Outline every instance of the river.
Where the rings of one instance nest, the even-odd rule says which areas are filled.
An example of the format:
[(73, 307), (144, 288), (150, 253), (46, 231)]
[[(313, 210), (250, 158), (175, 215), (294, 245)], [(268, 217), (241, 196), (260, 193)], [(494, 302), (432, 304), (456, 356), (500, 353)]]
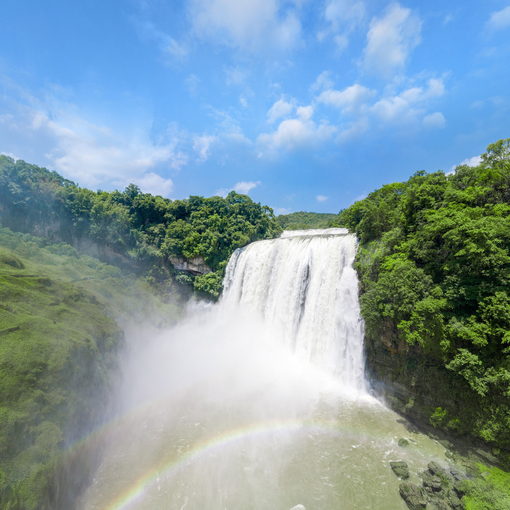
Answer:
[[(431, 459), (445, 464), (444, 449), (439, 443), (409, 428), (404, 420), (370, 395), (364, 373), (363, 348), (363, 324), (359, 313), (357, 276), (352, 266), (356, 251), (356, 238), (340, 229), (286, 233), (279, 239), (256, 242), (234, 253), (227, 268), (222, 299), (216, 305), (191, 304), (185, 319), (164, 332), (143, 324), (129, 332), (129, 349), (117, 395), (118, 417), (103, 428), (107, 438), (100, 463), (91, 483), (76, 505), (81, 510), (199, 510), (351, 510), (363, 509), (392, 510), (407, 508), (398, 493), (399, 481), (389, 467), (390, 460), (406, 460), (412, 473), (423, 469)], [(403, 437), (410, 443), (403, 448), (398, 442)]]

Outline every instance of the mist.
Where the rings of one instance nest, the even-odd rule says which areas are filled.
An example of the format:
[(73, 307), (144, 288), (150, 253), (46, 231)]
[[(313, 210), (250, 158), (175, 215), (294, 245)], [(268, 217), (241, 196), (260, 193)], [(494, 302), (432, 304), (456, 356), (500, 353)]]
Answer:
[[(401, 508), (398, 492), (385, 487), (396, 483), (386, 465), (396, 452), (399, 435), (408, 433), (393, 414), (367, 393), (363, 375), (362, 326), (357, 305), (357, 280), (351, 266), (357, 246), (354, 237), (336, 233), (256, 242), (233, 255), (226, 272), (224, 297), (217, 305), (190, 301), (184, 318), (171, 328), (159, 329), (149, 323), (132, 326), (127, 330), (127, 347), (122, 360), (122, 377), (115, 393), (116, 419), (105, 427), (105, 446), (101, 463), (76, 507), (80, 509), (213, 509), (234, 508), (251, 509), (332, 508), (344, 501), (347, 508)], [(440, 454), (437, 445), (420, 437), (427, 455)], [(409, 452), (409, 462), (420, 462), (422, 453)], [(355, 307), (341, 307), (354, 296)], [(283, 305), (285, 313), (275, 303)]]

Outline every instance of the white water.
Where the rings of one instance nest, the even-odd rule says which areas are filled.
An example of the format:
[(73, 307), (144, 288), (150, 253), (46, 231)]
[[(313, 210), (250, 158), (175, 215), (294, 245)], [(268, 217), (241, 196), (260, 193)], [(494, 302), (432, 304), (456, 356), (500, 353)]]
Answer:
[[(170, 330), (161, 331), (143, 324), (130, 332), (123, 382), (118, 389), (119, 418), (105, 430), (106, 443), (103, 459), (90, 486), (75, 505), (80, 510), (288, 510), (294, 507), (309, 510), (406, 509), (398, 494), (398, 481), (389, 468), (389, 460), (406, 460), (412, 470), (422, 469), (430, 459), (441, 460), (442, 448), (424, 436), (407, 431), (400, 418), (366, 394), (363, 374), (362, 325), (359, 314), (357, 278), (352, 266), (356, 248), (356, 239), (340, 230), (294, 232), (279, 239), (254, 243), (234, 254), (227, 269), (224, 298), (216, 305), (191, 305), (188, 316)], [(413, 446), (404, 451), (396, 444), (401, 436), (409, 437)]]
[(363, 326), (359, 310), (357, 276), (352, 266), (356, 252), (356, 238), (342, 229), (284, 232), (281, 239), (260, 241), (237, 251), (231, 258), (226, 271), (224, 296), (221, 306), (239, 306), (259, 313), (261, 321), (275, 329), (275, 338), (303, 359), (313, 363), (337, 376), (344, 389), (359, 392), (364, 389), (363, 362)]

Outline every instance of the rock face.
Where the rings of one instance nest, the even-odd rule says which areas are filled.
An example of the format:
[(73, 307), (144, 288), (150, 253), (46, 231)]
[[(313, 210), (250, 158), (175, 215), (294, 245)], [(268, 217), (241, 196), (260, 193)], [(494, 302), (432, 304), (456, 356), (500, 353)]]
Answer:
[[(365, 335), (365, 347), (367, 375), (375, 392), (382, 397), (391, 408), (414, 421), (428, 425), (433, 425), (443, 429), (448, 429), (450, 433), (469, 433), (468, 429), (463, 429), (467, 424), (476, 422), (479, 402), (471, 402), (458, 396), (471, 395), (472, 391), (464, 380), (455, 376), (444, 368), (442, 360), (433, 353), (425, 353), (415, 346), (411, 346), (399, 341), (395, 326), (387, 322), (383, 335), (375, 339)], [(437, 423), (431, 422), (431, 417), (439, 407), (448, 410)], [(455, 416), (462, 416), (463, 420), (455, 420)]]
[(185, 271), (195, 275), (199, 275), (209, 273), (213, 270), (205, 263), (205, 260), (201, 257), (197, 257), (190, 259), (186, 259), (178, 257), (170, 257), (170, 261), (176, 270)]
[[(461, 500), (462, 492), (459, 488), (459, 481), (466, 477), (454, 469), (448, 471), (435, 462), (429, 462), (427, 470), (419, 474), (422, 481), (422, 487), (409, 482), (402, 482), (399, 487), (400, 494), (410, 510), (428, 509), (441, 510), (463, 510), (464, 506)], [(401, 464), (399, 463), (392, 463), (391, 467), (395, 473), (394, 464)]]
[(399, 491), (401, 496), (404, 500), (410, 510), (419, 510), (427, 508), (427, 501), (426, 494), (424, 489), (412, 483), (408, 482), (404, 482), (400, 484)]

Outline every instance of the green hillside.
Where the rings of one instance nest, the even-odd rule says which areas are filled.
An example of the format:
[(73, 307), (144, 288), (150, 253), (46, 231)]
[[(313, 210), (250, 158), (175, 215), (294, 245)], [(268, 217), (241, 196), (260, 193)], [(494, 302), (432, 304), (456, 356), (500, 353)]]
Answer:
[[(177, 316), (177, 307), (171, 303), (165, 304), (151, 294), (146, 283), (136, 279), (123, 277), (119, 269), (105, 264), (91, 257), (81, 256), (69, 245), (49, 244), (46, 240), (0, 228), (0, 422), (0, 508), (14, 510), (55, 509), (57, 495), (53, 489), (57, 486), (62, 460), (62, 452), (104, 418), (109, 389), (116, 372), (116, 359), (123, 335), (118, 323), (130, 317), (140, 319), (147, 313), (158, 309), (170, 321)], [(80, 460), (81, 478), (86, 479), (86, 466)], [(75, 483), (71, 476), (66, 483)]]
[(368, 365), (372, 376), (391, 404), (406, 414), (452, 433), (474, 437), (492, 446), (495, 453), (510, 461), (510, 140), (502, 140), (489, 146), (478, 167), (459, 166), (453, 174), (419, 172), (406, 182), (384, 186), (342, 212), (340, 222), (357, 233), (361, 242), (356, 264), (361, 278), (361, 306), (366, 325), (366, 342)]

